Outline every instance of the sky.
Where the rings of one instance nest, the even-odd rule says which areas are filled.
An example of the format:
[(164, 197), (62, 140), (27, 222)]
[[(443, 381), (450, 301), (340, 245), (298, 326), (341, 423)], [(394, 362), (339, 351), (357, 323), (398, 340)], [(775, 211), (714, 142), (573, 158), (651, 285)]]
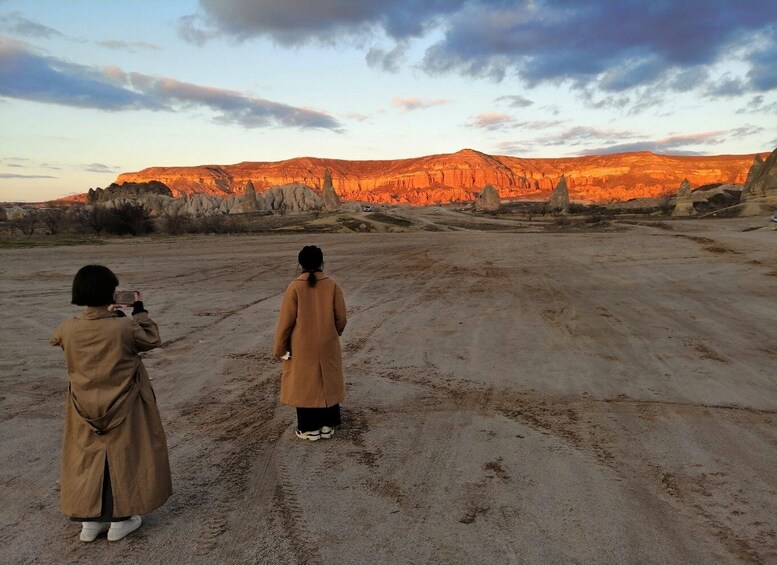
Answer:
[(121, 173), (153, 166), (180, 166), (281, 160), (305, 156), (345, 159), (397, 159), (474, 149), (487, 153), (523, 157), (559, 157), (646, 150), (671, 155), (752, 154), (777, 148), (777, 3), (773, 0), (513, 0), (67, 0), (0, 0), (0, 201), (44, 201), (107, 186)]

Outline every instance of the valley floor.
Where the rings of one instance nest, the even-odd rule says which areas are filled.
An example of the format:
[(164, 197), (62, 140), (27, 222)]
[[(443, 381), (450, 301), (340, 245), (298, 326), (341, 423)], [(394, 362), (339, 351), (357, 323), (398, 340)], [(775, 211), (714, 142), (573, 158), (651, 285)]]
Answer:
[[(777, 234), (760, 219), (720, 221), (675, 221), (669, 226), (621, 225), (616, 232), (530, 233), (455, 231), (398, 233), (184, 237), (113, 241), (104, 245), (1, 250), (0, 289), (4, 317), (0, 369), (0, 562), (7, 563), (680, 563), (777, 562)], [(165, 506), (145, 517), (142, 529), (119, 543), (79, 543), (77, 529), (58, 510), (58, 465), (66, 377), (62, 352), (47, 345), (51, 328), (78, 310), (68, 303), (73, 273), (86, 263), (104, 263), (116, 271), (124, 287), (140, 288), (162, 333), (164, 346), (145, 355), (168, 435), (175, 493)], [(327, 270), (344, 288), (350, 318), (343, 339), (348, 398), (343, 405), (344, 423), (331, 441), (303, 442), (294, 437), (294, 410), (278, 403), (280, 368), (269, 352), (283, 289), (296, 274), (296, 252), (310, 242), (324, 248)], [(419, 221), (435, 223), (433, 211)]]

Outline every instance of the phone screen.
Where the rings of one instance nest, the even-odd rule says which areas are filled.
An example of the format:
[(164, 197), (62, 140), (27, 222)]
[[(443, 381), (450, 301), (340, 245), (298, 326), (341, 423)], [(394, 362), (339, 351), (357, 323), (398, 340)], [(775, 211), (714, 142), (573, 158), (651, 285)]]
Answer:
[(114, 301), (116, 304), (129, 305), (133, 304), (135, 300), (135, 291), (116, 291), (114, 295)]

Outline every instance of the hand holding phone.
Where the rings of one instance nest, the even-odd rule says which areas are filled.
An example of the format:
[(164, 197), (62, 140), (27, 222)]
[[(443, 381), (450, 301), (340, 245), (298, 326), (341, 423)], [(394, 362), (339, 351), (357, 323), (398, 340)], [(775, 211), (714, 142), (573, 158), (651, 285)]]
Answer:
[(122, 305), (132, 305), (135, 301), (140, 300), (140, 293), (134, 290), (128, 291), (117, 290), (114, 295), (114, 303)]

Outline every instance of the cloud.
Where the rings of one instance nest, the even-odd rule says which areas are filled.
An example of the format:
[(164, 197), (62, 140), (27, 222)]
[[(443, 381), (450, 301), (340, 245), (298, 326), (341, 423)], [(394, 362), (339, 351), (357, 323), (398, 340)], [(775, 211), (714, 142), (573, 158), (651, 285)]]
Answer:
[(468, 125), (480, 129), (494, 130), (510, 128), (516, 126), (516, 121), (514, 117), (508, 114), (492, 113), (485, 113), (472, 118)]
[(637, 132), (626, 130), (608, 130), (596, 127), (582, 126), (575, 126), (559, 133), (558, 135), (543, 138), (543, 143), (547, 145), (568, 146), (575, 146), (589, 144), (592, 142), (607, 143), (613, 143), (613, 140), (633, 139), (641, 136)]
[(218, 31), (204, 29), (200, 16), (194, 15), (187, 15), (178, 19), (176, 23), (176, 28), (180, 37), (189, 42), (198, 46), (201, 46), (219, 35)]
[(167, 77), (157, 77), (131, 72), (127, 77), (128, 83), (134, 88), (154, 100), (175, 106), (194, 107), (206, 107), (218, 113), (216, 121), (251, 128), (275, 125), (305, 129), (314, 128), (340, 130), (340, 124), (333, 116), (321, 111), (293, 106), (264, 99), (251, 97), (235, 91), (183, 82)]
[(229, 2), (218, 0), (200, 0), (201, 13), (184, 16), (179, 22), (179, 32), (183, 38), (198, 44), (220, 35), (225, 35), (241, 41), (258, 37), (267, 37), (284, 46), (297, 46), (313, 42), (333, 45), (357, 37), (364, 37), (377, 30), (398, 41), (420, 36), (437, 24), (439, 18), (454, 13), (464, 4), (466, 0), (384, 0), (380, 2), (359, 0), (297, 0), (293, 2), (279, 2), (272, 0), (233, 0)]
[(535, 121), (526, 121), (517, 123), (516, 127), (524, 129), (538, 130), (551, 129), (567, 122), (564, 120), (537, 120)]
[(160, 50), (159, 46), (151, 43), (117, 40), (107, 40), (103, 41), (95, 41), (96, 44), (103, 47), (114, 50), (125, 50), (134, 53), (140, 50)]
[(389, 72), (398, 72), (406, 59), (407, 46), (403, 44), (397, 44), (394, 48), (388, 51), (378, 48), (371, 48), (366, 55), (366, 61), (369, 67), (378, 69)]
[(100, 163), (94, 163), (90, 164), (82, 165), (82, 169), (88, 172), (91, 172), (105, 174), (111, 174), (119, 171), (121, 167), (114, 166), (110, 166)]
[(523, 140), (519, 141), (505, 141), (498, 143), (496, 153), (499, 154), (513, 155), (532, 152), (538, 145), (538, 143), (528, 140)]
[[(735, 60), (748, 68), (743, 88), (746, 92), (777, 90), (777, 40), (774, 23), (777, 19), (777, 3), (772, 0), (751, 0), (745, 3), (728, 0), (698, 0), (650, 2), (643, 0), (588, 0), (580, 3), (567, 0), (385, 0), (378, 2), (359, 0), (297, 0), (291, 3), (266, 0), (200, 0), (198, 12), (179, 19), (179, 32), (185, 39), (200, 45), (217, 36), (241, 41), (265, 37), (280, 45), (290, 47), (313, 43), (332, 45), (368, 45), (367, 38), (385, 37), (401, 46), (420, 38), (432, 38), (419, 64), (430, 74), (450, 73), (501, 80), (516, 74), (526, 85), (570, 83), (577, 88), (592, 86), (604, 92), (618, 93), (642, 86), (656, 85), (681, 91), (702, 86), (698, 79), (717, 63)], [(367, 52), (367, 63), (373, 67), (393, 71), (398, 68), (398, 51), (372, 47)]]
[(754, 52), (751, 59), (752, 65), (746, 76), (756, 91), (762, 92), (777, 89), (777, 65), (774, 64), (777, 59), (777, 26), (774, 26), (772, 34), (771, 42)]
[(6, 31), (27, 37), (49, 39), (58, 37), (62, 38), (66, 37), (62, 33), (55, 29), (32, 21), (26, 18), (19, 11), (15, 11), (0, 17), (0, 27)]
[[(431, 73), (456, 72), (468, 75), (499, 77), (513, 71), (530, 84), (568, 80), (577, 86), (595, 83), (603, 90), (620, 91), (665, 79), (671, 73), (710, 65), (726, 58), (731, 45), (745, 43), (763, 30), (769, 30), (777, 17), (777, 4), (770, 0), (757, 0), (747, 3), (725, 1), (645, 2), (641, 0), (597, 0), (575, 3), (564, 0), (539, 0), (532, 2), (491, 2), (483, 0), (469, 3), (446, 20), (443, 38), (427, 50), (423, 64)], [(763, 86), (769, 85), (768, 50), (763, 50)]]
[(111, 111), (139, 109), (175, 111), (182, 108), (205, 107), (217, 113), (216, 122), (240, 125), (247, 128), (274, 126), (339, 130), (341, 125), (334, 117), (322, 111), (294, 106), (246, 95), (239, 92), (213, 87), (182, 82), (172, 78), (129, 73), (117, 67), (96, 68), (83, 66), (33, 52), (27, 44), (0, 36), (0, 96), (62, 105)]
[(0, 173), (0, 178), (7, 179), (42, 179), (49, 178), (47, 179), (59, 178), (54, 176), (44, 175), (29, 175), (9, 173)]
[(533, 101), (524, 97), (520, 95), (506, 95), (495, 98), (495, 102), (507, 102), (509, 106), (519, 108), (524, 108), (530, 106), (535, 103)]
[(0, 96), (86, 108), (95, 108), (113, 111), (127, 109), (161, 109), (160, 105), (142, 94), (117, 86), (106, 79), (99, 70), (35, 53), (24, 43), (0, 35)]
[(763, 128), (755, 126), (745, 126), (728, 130), (721, 130), (701, 132), (686, 134), (676, 134), (658, 139), (645, 140), (631, 143), (615, 144), (588, 150), (581, 151), (579, 155), (594, 155), (641, 151), (649, 151), (655, 153), (669, 153), (677, 155), (700, 155), (704, 152), (686, 148), (690, 146), (707, 145), (718, 145), (733, 137), (739, 137), (752, 135), (762, 132)]
[(363, 114), (358, 112), (348, 112), (345, 116), (356, 121), (362, 122), (367, 120), (371, 118), (371, 115), (367, 114)]
[(772, 115), (777, 114), (777, 100), (773, 101), (767, 102), (764, 95), (757, 95), (752, 97), (745, 107), (739, 108), (736, 112), (737, 114), (754, 113), (762, 115)]
[(411, 111), (421, 109), (427, 109), (433, 107), (451, 103), (451, 100), (447, 99), (442, 99), (426, 100), (416, 97), (403, 98), (395, 97), (391, 100), (393, 105), (405, 111)]

